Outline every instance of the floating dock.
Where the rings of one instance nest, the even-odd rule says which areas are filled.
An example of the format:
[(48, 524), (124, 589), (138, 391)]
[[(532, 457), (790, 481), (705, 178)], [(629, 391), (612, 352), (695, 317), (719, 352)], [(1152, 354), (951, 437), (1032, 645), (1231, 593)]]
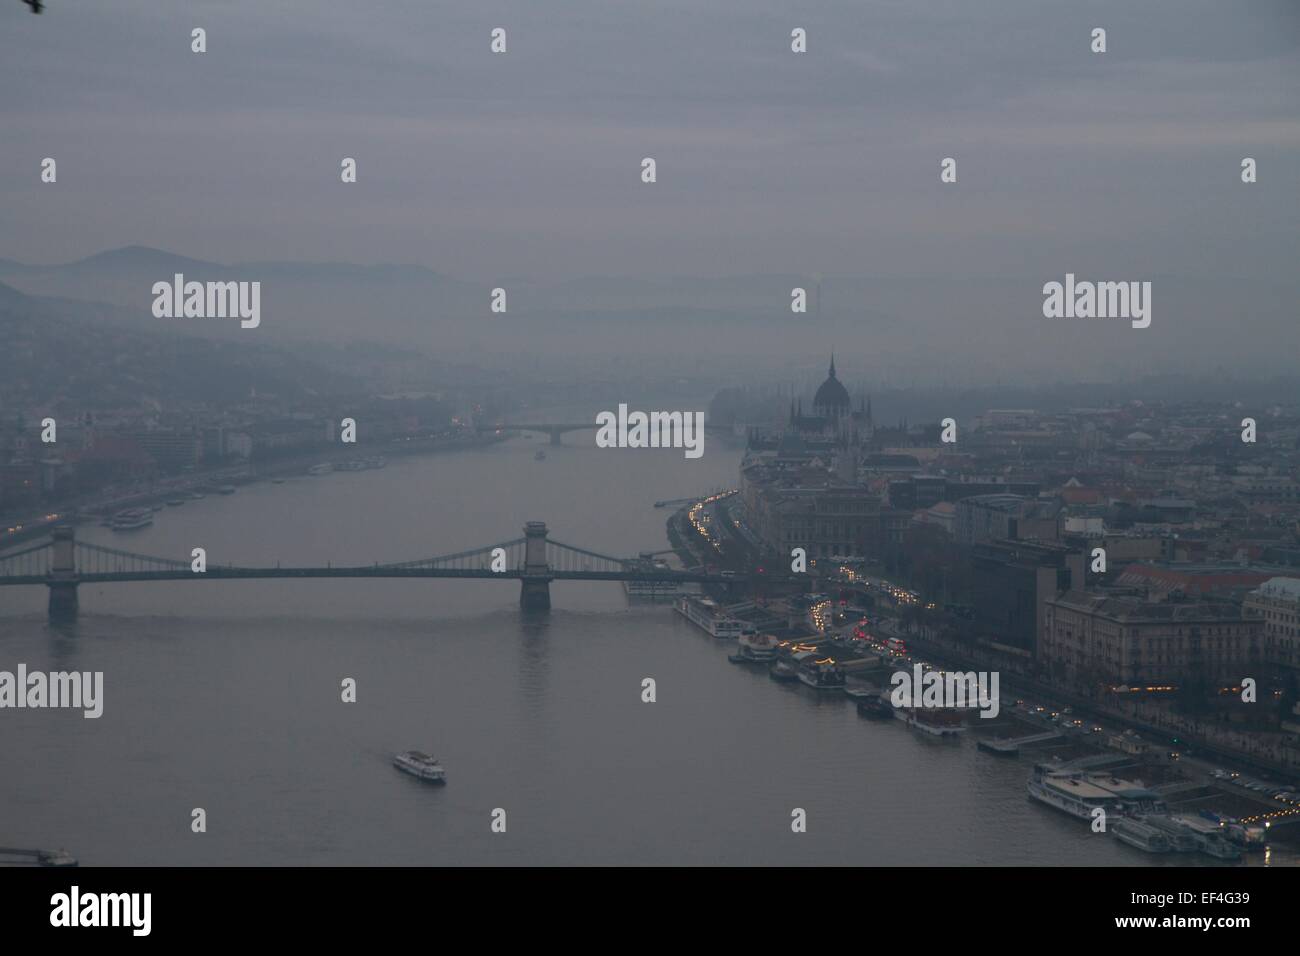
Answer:
[(1017, 738), (983, 739), (978, 740), (977, 744), (978, 748), (1000, 756), (1017, 756), (1021, 746), (1064, 737), (1064, 733), (1060, 731), (1048, 731), (1041, 733)]

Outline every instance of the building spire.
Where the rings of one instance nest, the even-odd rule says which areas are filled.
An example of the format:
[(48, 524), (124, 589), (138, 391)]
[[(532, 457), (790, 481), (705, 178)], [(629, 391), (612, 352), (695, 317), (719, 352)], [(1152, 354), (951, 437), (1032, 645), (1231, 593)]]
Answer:
[(829, 373), (829, 378), (833, 379), (836, 378), (836, 372), (835, 367), (833, 349), (832, 351), (830, 360)]

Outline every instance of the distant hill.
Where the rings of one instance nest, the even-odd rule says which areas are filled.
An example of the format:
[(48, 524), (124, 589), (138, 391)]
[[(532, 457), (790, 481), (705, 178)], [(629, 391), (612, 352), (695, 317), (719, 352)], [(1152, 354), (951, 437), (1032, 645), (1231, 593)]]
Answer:
[(11, 306), (18, 306), (30, 302), (30, 297), (22, 293), (10, 286), (0, 283), (0, 308)]
[[(453, 337), (469, 322), (487, 314), (490, 288), (451, 279), (419, 266), (384, 264), (370, 266), (338, 263), (256, 262), (225, 264), (196, 259), (145, 246), (136, 245), (110, 250), (64, 264), (34, 265), (0, 259), (0, 279), (31, 295), (64, 297), (111, 304), (122, 310), (107, 319), (130, 324), (159, 324), (151, 313), (153, 284), (183, 273), (186, 281), (260, 281), (263, 323), (258, 337), (280, 341), (355, 340), (410, 344), (421, 339), (431, 346), (430, 331)], [(187, 333), (228, 340), (242, 336), (238, 323), (190, 322)]]
[(180, 271), (219, 271), (225, 267), (143, 246), (134, 245), (105, 251), (67, 263), (57, 264), (27, 264), (11, 259), (0, 259), (0, 277), (19, 280), (43, 276), (55, 276), (65, 278), (102, 275), (116, 277), (141, 273), (156, 274), (159, 278)]
[(102, 311), (108, 307), (25, 295), (7, 284), (0, 283), (0, 407), (46, 407), (76, 412), (85, 408), (179, 408), (188, 403), (227, 403), (242, 400), (255, 388), (260, 395), (278, 395), (294, 401), (324, 394), (358, 392), (360, 386), (351, 376), (256, 341), (228, 343), (179, 334), (145, 333), (102, 319)]

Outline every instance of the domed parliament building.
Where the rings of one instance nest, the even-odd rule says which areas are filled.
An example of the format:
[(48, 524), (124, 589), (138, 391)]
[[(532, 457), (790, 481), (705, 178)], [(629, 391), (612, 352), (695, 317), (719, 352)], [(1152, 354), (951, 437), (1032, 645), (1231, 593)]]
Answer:
[(864, 451), (876, 435), (869, 399), (860, 399), (856, 411), (849, 391), (838, 378), (833, 355), (826, 378), (815, 392), (810, 416), (805, 414), (802, 400), (793, 400), (785, 427), (776, 432), (751, 431), (748, 448), (740, 470), (740, 491), (751, 524), (768, 550), (787, 555), (792, 547), (805, 547), (810, 558), (860, 558), (880, 551), (881, 501), (859, 480)]
[(830, 440), (836, 444), (869, 444), (875, 432), (869, 399), (860, 399), (858, 410), (853, 410), (853, 402), (847, 389), (838, 378), (834, 358), (832, 354), (827, 377), (814, 394), (811, 415), (804, 415), (802, 401), (792, 403), (787, 432), (796, 434), (805, 441)]

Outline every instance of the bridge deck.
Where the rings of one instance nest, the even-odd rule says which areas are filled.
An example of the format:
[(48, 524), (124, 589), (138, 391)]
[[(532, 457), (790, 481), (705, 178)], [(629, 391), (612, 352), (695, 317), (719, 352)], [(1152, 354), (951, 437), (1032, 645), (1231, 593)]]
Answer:
[[(66, 582), (91, 583), (199, 580), (351, 578), (407, 579), (412, 578), (437, 579), (519, 580), (590, 581), (635, 581), (673, 583), (736, 583), (750, 580), (744, 576), (725, 576), (701, 572), (640, 573), (623, 571), (584, 571), (550, 570), (541, 574), (531, 574), (515, 568), (497, 572), (486, 569), (477, 569), (363, 566), (354, 567), (247, 568), (243, 567), (210, 567), (204, 572), (195, 572), (191, 569), (77, 573), (61, 579)], [(44, 585), (60, 579), (43, 574), (0, 576), (0, 586)]]
[(0, 557), (0, 586), (16, 586), (155, 581), (344, 578), (521, 580), (526, 582), (573, 581), (626, 581), (666, 583), (733, 584), (749, 581), (749, 576), (689, 570), (647, 569), (641, 558), (620, 558), (543, 537), (544, 553), (530, 556), (526, 538), (518, 538), (485, 547), (405, 562), (354, 566), (307, 566), (303, 567), (210, 565), (202, 572), (194, 571), (186, 560), (134, 553), (103, 545), (68, 541), (62, 568), (55, 563), (56, 541), (30, 546)]

